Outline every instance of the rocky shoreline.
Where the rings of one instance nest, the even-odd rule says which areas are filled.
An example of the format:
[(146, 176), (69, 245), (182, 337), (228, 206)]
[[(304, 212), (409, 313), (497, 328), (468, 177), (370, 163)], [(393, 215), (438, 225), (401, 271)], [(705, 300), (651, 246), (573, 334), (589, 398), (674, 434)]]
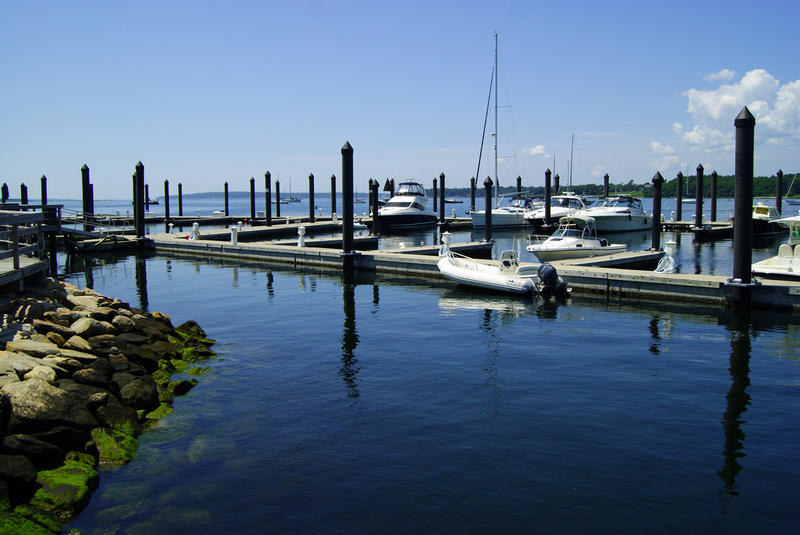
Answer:
[[(0, 534), (57, 533), (87, 505), (92, 491), (98, 486), (98, 469), (125, 464), (134, 458), (138, 443), (136, 437), (171, 410), (173, 397), (188, 392), (207, 369), (193, 364), (216, 355), (209, 349), (214, 343), (193, 320), (174, 328), (169, 317), (158, 312), (146, 313), (116, 299), (50, 279), (44, 286), (27, 289), (24, 295), (0, 295), (2, 326), (0, 333), (0, 427)], [(175, 374), (192, 377), (173, 380)]]

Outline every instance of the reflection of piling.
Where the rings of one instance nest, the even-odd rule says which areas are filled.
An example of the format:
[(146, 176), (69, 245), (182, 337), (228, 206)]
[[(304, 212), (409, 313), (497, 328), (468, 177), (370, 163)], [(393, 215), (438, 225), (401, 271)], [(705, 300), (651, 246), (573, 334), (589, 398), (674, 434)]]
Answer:
[(275, 197), (276, 213), (276, 217), (280, 217), (280, 184), (279, 180), (275, 180)]
[(726, 410), (722, 419), (725, 438), (723, 451), (724, 463), (718, 474), (728, 489), (734, 487), (737, 474), (741, 471), (742, 467), (737, 460), (745, 455), (742, 452), (745, 435), (741, 428), (743, 421), (742, 416), (750, 403), (750, 397), (747, 393), (747, 389), (750, 385), (749, 374), (749, 363), (751, 351), (751, 343), (749, 331), (750, 321), (750, 314), (748, 309), (733, 309), (729, 328), (731, 332), (731, 348), (729, 373), (731, 378), (731, 386), (726, 396)]
[(699, 164), (696, 170), (696, 195), (695, 202), (696, 200), (695, 217), (695, 227), (698, 228), (702, 227), (703, 221), (702, 222), (703, 202), (703, 189), (704, 169), (701, 163)]
[(265, 223), (267, 226), (271, 226), (271, 200), (271, 175), (269, 171), (265, 171)]
[(331, 175), (330, 179), (331, 185), (330, 183), (331, 199), (331, 215), (333, 218), (333, 214), (336, 213), (336, 179), (335, 175)]
[(144, 166), (140, 160), (135, 166), (134, 195), (134, 218), (137, 238), (143, 238), (145, 234), (145, 189)]
[(551, 202), (551, 172), (549, 168), (545, 172), (545, 211), (544, 222), (545, 226), (550, 226)]
[(778, 213), (782, 215), (782, 200), (783, 178), (783, 172), (779, 169), (776, 175), (777, 179), (776, 190), (776, 208)]
[[(609, 175), (606, 173), (603, 178), (604, 178), (604, 192), (603, 196), (608, 198), (609, 190)], [(663, 181), (663, 176), (662, 179)]]
[(683, 180), (683, 175), (680, 171), (677, 173), (676, 194), (676, 221), (682, 221), (682, 202)]
[(315, 206), (314, 201), (314, 177), (313, 173), (308, 175), (309, 206), (309, 218), (311, 223), (315, 222), (315, 217), (314, 210)]
[(751, 267), (752, 261), (752, 220), (754, 137), (755, 118), (745, 106), (734, 121), (736, 131), (735, 150), (735, 194), (733, 279), (742, 285), (733, 287), (733, 295), (734, 305), (748, 307), (750, 299)]
[[(139, 307), (142, 311), (147, 312), (149, 303), (148, 302), (146, 267), (146, 261), (143, 255), (137, 254), (135, 261), (135, 277), (137, 292), (139, 299)], [(142, 202), (144, 202), (144, 198), (142, 196)]]
[(492, 189), (493, 183), (490, 177), (487, 176), (484, 182), (485, 194), (485, 235), (484, 239), (487, 243), (492, 240)]
[(475, 205), (476, 183), (476, 178), (471, 176), (470, 183), (470, 212), (475, 212)]
[(711, 222), (715, 222), (717, 214), (717, 181), (718, 175), (715, 169), (710, 177), (712, 178), (711, 185), (711, 212), (710, 216)]
[(168, 179), (164, 179), (164, 214), (165, 232), (169, 232), (170, 217), (169, 194), (169, 183)]
[(251, 223), (255, 221), (256, 216), (255, 193), (255, 181), (254, 177), (250, 177), (250, 217)]
[(227, 217), (229, 216), (229, 185), (227, 181), (224, 184), (224, 216)]
[(439, 178), (440, 180), (441, 194), (439, 204), (439, 208), (440, 214), (439, 221), (444, 224), (445, 220), (445, 174), (441, 173)]
[(651, 248), (654, 250), (660, 250), (661, 219), (662, 189), (664, 179), (659, 171), (652, 179), (653, 187), (653, 224)]
[(343, 268), (345, 272), (353, 270), (353, 205), (353, 149), (347, 141), (341, 150), (342, 160), (342, 173), (343, 219), (342, 224), (343, 236), (342, 240), (343, 248), (342, 254), (343, 258)]

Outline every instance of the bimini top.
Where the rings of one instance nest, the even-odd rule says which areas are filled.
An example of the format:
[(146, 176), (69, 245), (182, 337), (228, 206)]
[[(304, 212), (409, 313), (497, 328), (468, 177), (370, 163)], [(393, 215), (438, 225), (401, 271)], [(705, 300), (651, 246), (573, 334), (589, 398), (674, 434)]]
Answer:
[(597, 207), (624, 207), (641, 208), (641, 201), (639, 198), (623, 195), (618, 196), (610, 196), (597, 205)]
[(420, 183), (412, 181), (400, 182), (394, 196), (420, 196), (425, 197), (426, 195), (425, 191), (423, 187)]

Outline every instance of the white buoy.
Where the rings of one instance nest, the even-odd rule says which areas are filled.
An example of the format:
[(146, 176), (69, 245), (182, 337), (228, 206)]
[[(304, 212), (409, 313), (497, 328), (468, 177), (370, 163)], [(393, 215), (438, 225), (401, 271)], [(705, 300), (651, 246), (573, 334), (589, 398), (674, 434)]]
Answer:
[(299, 226), (298, 229), (298, 237), (297, 246), (300, 247), (304, 247), (304, 238), (306, 231), (305, 227), (303, 226)]
[(174, 223), (171, 223), (171, 221), (168, 225), (169, 229), (168, 233), (171, 234), (172, 234), (173, 231)]
[(332, 223), (336, 224), (338, 221), (337, 215), (336, 212), (332, 212)]
[(231, 235), (231, 244), (234, 245), (238, 245), (238, 234), (239, 228), (236, 226), (232, 226), (230, 227)]

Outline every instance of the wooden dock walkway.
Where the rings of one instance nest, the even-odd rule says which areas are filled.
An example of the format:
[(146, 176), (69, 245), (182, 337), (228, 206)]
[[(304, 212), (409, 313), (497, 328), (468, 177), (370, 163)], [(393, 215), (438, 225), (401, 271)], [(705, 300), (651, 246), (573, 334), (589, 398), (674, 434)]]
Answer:
[(15, 285), (18, 290), (23, 290), (25, 281), (31, 278), (41, 279), (50, 271), (51, 263), (43, 254), (44, 232), (54, 230), (46, 225), (47, 221), (44, 213), (40, 211), (24, 211), (0, 210), (0, 244), (4, 245), (4, 250), (0, 250), (0, 287), (7, 287)]

